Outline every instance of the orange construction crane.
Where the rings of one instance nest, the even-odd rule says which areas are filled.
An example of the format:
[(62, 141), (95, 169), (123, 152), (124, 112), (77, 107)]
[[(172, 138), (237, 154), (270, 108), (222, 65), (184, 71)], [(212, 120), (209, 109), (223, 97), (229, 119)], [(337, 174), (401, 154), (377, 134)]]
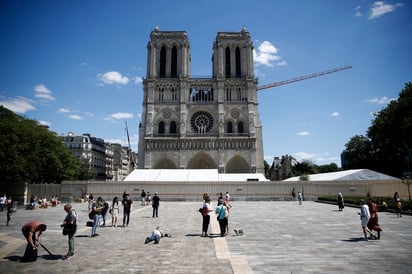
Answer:
[(348, 69), (352, 68), (352, 66), (345, 66), (337, 68), (336, 68), (320, 72), (297, 77), (291, 79), (278, 82), (276, 82), (264, 85), (258, 87), (257, 90), (261, 90), (279, 86), (287, 84), (304, 80), (332, 73)]

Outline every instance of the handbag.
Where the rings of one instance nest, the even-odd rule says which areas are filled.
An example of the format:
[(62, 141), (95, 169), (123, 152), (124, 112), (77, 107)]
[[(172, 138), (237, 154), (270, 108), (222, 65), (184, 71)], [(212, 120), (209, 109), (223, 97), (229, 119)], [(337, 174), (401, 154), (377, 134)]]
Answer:
[(93, 210), (89, 212), (89, 218), (90, 220), (94, 220), (94, 217), (96, 214)]
[(77, 226), (76, 224), (72, 224), (68, 223), (69, 224), (64, 224), (62, 233), (63, 235), (74, 234), (76, 232)]

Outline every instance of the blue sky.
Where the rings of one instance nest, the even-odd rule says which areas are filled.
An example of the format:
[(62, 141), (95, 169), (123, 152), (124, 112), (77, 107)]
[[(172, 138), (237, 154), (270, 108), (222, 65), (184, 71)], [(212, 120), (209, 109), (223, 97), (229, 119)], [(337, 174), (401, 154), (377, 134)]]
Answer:
[(191, 47), (191, 76), (210, 76), (212, 72), (212, 46), (217, 33), (227, 31), (240, 31), (244, 25), (250, 33), (255, 47), (255, 75), (261, 85), (348, 65), (354, 68), (270, 89), (259, 91), (259, 110), (262, 124), (265, 160), (271, 165), (273, 157), (288, 154), (300, 160), (310, 160), (319, 165), (333, 163), (340, 165), (340, 154), (351, 137), (365, 134), (373, 118), (373, 113), (387, 106), (389, 101), (397, 98), (405, 83), (411, 81), (412, 47), (412, 10), (410, 1), (301, 0), (267, 1), (218, 0), (200, 1), (183, 0), (179, 1), (64, 1), (34, 1), (2, 0), (0, 4), (0, 104), (27, 118), (35, 119), (60, 135), (72, 132), (78, 134), (87, 133), (110, 142), (126, 144), (125, 122), (127, 122), (133, 150), (137, 152), (138, 128), (142, 111), (142, 79), (146, 76), (147, 46), (150, 33), (156, 26), (165, 31), (178, 30), (187, 32)]

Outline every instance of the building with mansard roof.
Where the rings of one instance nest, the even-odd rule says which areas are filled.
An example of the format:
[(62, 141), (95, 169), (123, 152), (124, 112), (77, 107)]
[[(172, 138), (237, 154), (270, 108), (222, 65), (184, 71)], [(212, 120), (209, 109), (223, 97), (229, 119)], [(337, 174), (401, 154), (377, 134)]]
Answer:
[(151, 33), (147, 48), (147, 75), (143, 82), (143, 111), (139, 128), (138, 163), (140, 169), (216, 169), (220, 173), (264, 173), (262, 129), (259, 117), (257, 91), (257, 80), (254, 76), (253, 57), (253, 45), (250, 34), (245, 28), (238, 32), (218, 32), (213, 44), (212, 63), (212, 76), (203, 78), (191, 77), (190, 72), (191, 55), (188, 34), (183, 31), (160, 31), (157, 26)]

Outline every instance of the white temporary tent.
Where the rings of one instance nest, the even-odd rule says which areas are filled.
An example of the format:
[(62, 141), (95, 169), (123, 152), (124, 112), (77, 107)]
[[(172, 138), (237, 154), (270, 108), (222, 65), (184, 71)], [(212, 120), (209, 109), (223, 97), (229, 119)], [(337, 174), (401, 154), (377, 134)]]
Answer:
[[(308, 175), (308, 181), (345, 181), (368, 180), (399, 180), (399, 178), (394, 177), (377, 172), (367, 169), (351, 169), (353, 170), (348, 170), (336, 172), (333, 172), (317, 174)], [(301, 176), (297, 176), (293, 177), (283, 180), (284, 181), (299, 181)]]
[(231, 173), (225, 174), (219, 174), (217, 169), (134, 169), (123, 181), (130, 181), (139, 182), (145, 181), (149, 182), (174, 181), (198, 181), (196, 182), (205, 181), (211, 181), (215, 182), (224, 181), (246, 181), (250, 180), (257, 181), (270, 181), (265, 178), (263, 174), (251, 173), (239, 173), (235, 174)]

